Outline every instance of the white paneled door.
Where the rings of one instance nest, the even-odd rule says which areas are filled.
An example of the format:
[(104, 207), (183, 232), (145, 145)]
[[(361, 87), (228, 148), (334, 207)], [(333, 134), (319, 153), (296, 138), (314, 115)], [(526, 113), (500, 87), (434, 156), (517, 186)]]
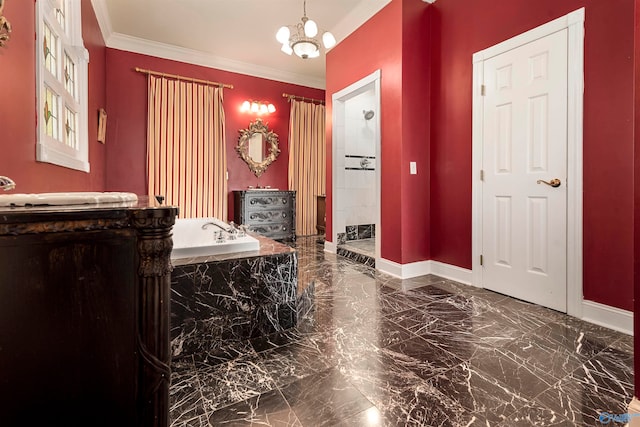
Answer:
[(567, 30), (565, 29), (490, 58), (484, 61), (483, 134), (482, 161), (482, 281), (485, 288), (561, 311), (566, 313), (567, 301)]

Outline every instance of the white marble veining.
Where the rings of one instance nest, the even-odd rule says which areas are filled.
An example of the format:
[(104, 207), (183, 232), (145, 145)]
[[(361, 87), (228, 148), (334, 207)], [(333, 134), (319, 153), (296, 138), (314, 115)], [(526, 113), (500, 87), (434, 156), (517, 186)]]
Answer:
[(633, 394), (633, 345), (628, 336), (505, 296), (431, 276), (402, 280), (386, 276), (364, 265), (327, 253), (312, 239), (298, 239), (298, 279), (315, 282), (309, 305), (294, 328), (249, 340), (226, 339), (215, 343), (202, 343), (201, 352), (177, 361), (172, 375), (171, 406), (172, 426), (445, 426), (598, 426), (600, 413), (623, 414)]

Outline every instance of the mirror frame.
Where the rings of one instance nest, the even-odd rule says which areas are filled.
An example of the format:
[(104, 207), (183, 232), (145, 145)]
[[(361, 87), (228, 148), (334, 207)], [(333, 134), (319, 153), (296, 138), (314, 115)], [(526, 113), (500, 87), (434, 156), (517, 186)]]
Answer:
[[(240, 135), (236, 149), (239, 155), (247, 164), (250, 170), (254, 173), (256, 177), (260, 177), (266, 170), (276, 159), (280, 152), (279, 146), (278, 135), (268, 129), (267, 125), (263, 123), (261, 118), (257, 118), (254, 122), (250, 122), (248, 129), (243, 129), (239, 130)], [(263, 144), (267, 144), (268, 150), (268, 155), (260, 162), (254, 161), (249, 155), (249, 142), (252, 136), (257, 133), (262, 134), (263, 140)]]

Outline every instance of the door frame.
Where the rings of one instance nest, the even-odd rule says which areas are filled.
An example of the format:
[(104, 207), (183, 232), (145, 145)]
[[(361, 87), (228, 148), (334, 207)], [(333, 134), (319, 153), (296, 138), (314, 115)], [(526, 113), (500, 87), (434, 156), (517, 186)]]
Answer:
[(373, 108), (376, 113), (372, 120), (376, 126), (375, 139), (376, 164), (375, 171), (376, 199), (375, 218), (375, 258), (376, 268), (379, 268), (381, 260), (381, 247), (383, 238), (381, 224), (381, 167), (382, 163), (381, 148), (381, 69), (377, 70), (344, 88), (332, 94), (332, 191), (331, 195), (332, 199), (331, 217), (332, 221), (332, 236), (325, 241), (325, 251), (332, 253), (337, 253), (338, 239), (338, 233), (344, 233), (346, 228), (346, 215), (344, 206), (345, 198), (345, 170), (346, 116), (345, 105), (347, 101), (356, 96), (370, 90), (374, 90), (374, 103)]
[(564, 29), (568, 30), (567, 114), (567, 303), (567, 314), (582, 318), (583, 286), (583, 202), (582, 198), (583, 184), (583, 110), (584, 70), (584, 31), (585, 9), (581, 8), (566, 15), (481, 51), (473, 54), (472, 172), (472, 266), (473, 284), (482, 287), (483, 281), (483, 271), (479, 261), (482, 250), (482, 184), (480, 173), (483, 163), (482, 157), (484, 108), (483, 104), (482, 85), (484, 81), (483, 64), (485, 60)]

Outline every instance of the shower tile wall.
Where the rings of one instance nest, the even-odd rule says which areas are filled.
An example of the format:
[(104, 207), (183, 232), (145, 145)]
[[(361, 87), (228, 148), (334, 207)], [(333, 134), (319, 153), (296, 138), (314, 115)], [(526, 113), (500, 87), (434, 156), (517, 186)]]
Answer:
[[(375, 99), (373, 90), (369, 90), (345, 102), (345, 190), (343, 199), (345, 214), (345, 226), (353, 225), (372, 224), (376, 223), (376, 170), (379, 166), (379, 161), (375, 158), (376, 154), (375, 138), (377, 115), (379, 111), (375, 111)], [(373, 110), (375, 115), (371, 120), (366, 120), (363, 111)], [(352, 170), (363, 165), (364, 169)]]

